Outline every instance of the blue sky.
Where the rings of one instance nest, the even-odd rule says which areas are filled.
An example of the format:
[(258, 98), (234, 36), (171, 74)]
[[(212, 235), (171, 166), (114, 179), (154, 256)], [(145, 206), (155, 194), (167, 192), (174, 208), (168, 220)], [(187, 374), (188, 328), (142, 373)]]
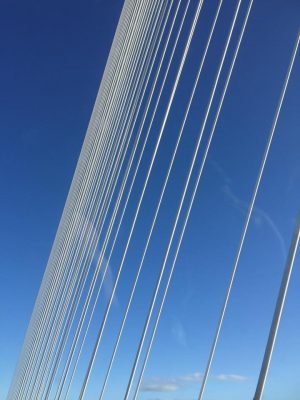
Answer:
[[(0, 24), (1, 73), (0, 78), (0, 172), (1, 176), (0, 239), (1, 262), (0, 269), (0, 398), (5, 398), (23, 340), (75, 167), (123, 1), (55, 1), (48, 3), (31, 0), (27, 2), (4, 0), (1, 5)], [(146, 372), (140, 398), (144, 400), (194, 400), (197, 396), (203, 371), (230, 273), (235, 251), (287, 67), (299, 26), (300, 4), (296, 0), (254, 1), (253, 9), (195, 203)], [(299, 161), (300, 131), (299, 103), (300, 83), (300, 59), (298, 55), (280, 118), (243, 252), (222, 333), (207, 387), (205, 400), (249, 399), (253, 396), (283, 268), (300, 202), (300, 165)], [(205, 105), (236, 1), (225, 0), (220, 20), (191, 114), (146, 262), (145, 267), (107, 391), (107, 400), (122, 398), (149, 301), (186, 173), (194, 142), (203, 117)], [(204, 8), (174, 105), (149, 186), (112, 313), (91, 381), (90, 399), (98, 392), (111, 348), (121, 317), (154, 208), (191, 86), (201, 56), (205, 37), (217, 2), (204, 2)], [(296, 400), (300, 398), (300, 344), (299, 295), (300, 261), (298, 256), (292, 278), (265, 393), (265, 400)], [(126, 226), (120, 238), (119, 249), (111, 261), (111, 279), (113, 279), (126, 233)], [(90, 334), (92, 343), (104, 304)], [(196, 5), (193, 0), (188, 22)], [(81, 367), (90, 353), (88, 347)], [(145, 158), (150, 157), (152, 143)], [(242, 1), (243, 14), (247, 3)], [(108, 293), (110, 285), (109, 279), (106, 285)]]

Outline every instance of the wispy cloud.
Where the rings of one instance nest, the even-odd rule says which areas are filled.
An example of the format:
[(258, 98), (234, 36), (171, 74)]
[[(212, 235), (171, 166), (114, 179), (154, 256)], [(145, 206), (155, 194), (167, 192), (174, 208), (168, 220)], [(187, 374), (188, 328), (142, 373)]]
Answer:
[(142, 386), (141, 390), (144, 392), (172, 392), (177, 391), (180, 387), (180, 386), (174, 383), (146, 383), (146, 384)]
[(223, 167), (215, 160), (210, 160), (209, 162), (210, 164), (220, 177), (221, 177), (222, 181), (226, 183), (227, 184), (231, 184), (232, 182), (231, 178), (229, 176)]
[[(265, 223), (266, 223), (274, 235), (278, 242), (280, 247), (283, 259), (285, 259), (287, 254), (286, 244), (283, 237), (274, 221), (267, 212), (260, 208), (256, 206), (253, 210), (253, 218), (255, 223), (258, 227)], [(249, 205), (247, 202), (245, 202), (235, 195), (230, 186), (226, 184), (223, 187), (223, 192), (230, 201), (235, 208), (244, 213), (246, 213), (248, 209)]]
[[(235, 194), (232, 188), (232, 181), (223, 167), (219, 165), (216, 161), (211, 161), (211, 165), (220, 177), (222, 181), (221, 189), (226, 198), (230, 201), (231, 205), (241, 212), (245, 214), (248, 210), (249, 204), (241, 199), (240, 197)], [(252, 217), (257, 227), (262, 226), (264, 222), (273, 233), (279, 244), (281, 252), (283, 259), (286, 259), (287, 251), (286, 245), (282, 235), (276, 224), (269, 214), (265, 211), (259, 207), (255, 206), (253, 212)]]
[[(176, 392), (180, 389), (183, 389), (194, 383), (201, 383), (204, 375), (200, 372), (194, 372), (192, 373), (183, 375), (173, 378), (153, 378), (145, 381), (141, 387), (141, 391), (146, 392)], [(211, 376), (211, 379), (224, 382), (242, 382), (246, 381), (250, 378), (244, 375), (236, 374), (226, 374), (222, 373), (220, 374)]]
[(182, 381), (187, 382), (201, 382), (203, 378), (203, 374), (199, 372), (195, 372), (193, 373), (181, 376), (179, 379)]
[(241, 382), (245, 381), (249, 379), (247, 376), (232, 374), (220, 374), (215, 376), (215, 379), (221, 381), (228, 381), (237, 382)]
[[(102, 285), (101, 292), (104, 292), (105, 298), (108, 299), (110, 298), (114, 283), (115, 279), (110, 262), (107, 266), (108, 259), (104, 256), (102, 260), (101, 265), (99, 271), (98, 282), (96, 286), (97, 288), (101, 285)], [(101, 254), (101, 246), (97, 246), (93, 261), (93, 268), (96, 268), (96, 266), (99, 261)], [(119, 303), (117, 295), (115, 293), (113, 300), (113, 304), (115, 307), (119, 307)], [(105, 276), (103, 281), (102, 283), (103, 276), (105, 269), (106, 271)], [(100, 293), (100, 297), (101, 299), (101, 295)]]
[(177, 343), (184, 347), (187, 347), (187, 342), (186, 333), (184, 329), (183, 325), (179, 319), (175, 319), (173, 322), (171, 329), (171, 332), (174, 339)]
[(177, 391), (180, 387), (180, 382), (178, 379), (158, 378), (152, 378), (148, 380), (147, 380), (143, 383), (141, 387), (141, 391), (146, 392), (172, 392)]
[[(115, 280), (110, 263), (107, 268), (106, 275), (103, 284), (103, 288), (106, 298), (109, 299), (111, 295), (113, 288)], [(119, 303), (118, 298), (115, 293), (115, 295), (113, 301), (113, 305), (117, 307), (119, 307)], [(103, 271), (106, 266), (107, 262), (106, 258), (104, 258), (102, 267), (101, 268), (102, 274), (103, 272)]]

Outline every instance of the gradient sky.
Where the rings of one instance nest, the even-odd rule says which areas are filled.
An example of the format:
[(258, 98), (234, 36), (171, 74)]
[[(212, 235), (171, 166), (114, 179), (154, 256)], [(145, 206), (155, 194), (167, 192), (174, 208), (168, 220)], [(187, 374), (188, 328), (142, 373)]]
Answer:
[[(2, 0), (0, 16), (0, 164), (1, 197), (0, 218), (0, 399), (4, 399), (7, 393), (67, 194), (120, 13), (123, 1), (66, 1), (39, 2), (35, 0)], [(253, 9), (193, 210), (147, 368), (140, 398), (144, 400), (195, 400), (199, 391), (200, 383), (228, 280), (248, 204), (299, 26), (300, 4), (297, 0), (254, 0)], [(237, 277), (207, 387), (205, 400), (231, 400), (252, 399), (255, 388), (282, 273), (300, 203), (300, 115), (299, 111), (300, 75), (300, 59), (298, 55), (278, 125), (239, 266)], [(195, 138), (201, 124), (205, 105), (236, 1), (224, 0), (224, 7), (198, 93), (195, 100), (182, 147), (158, 222), (158, 227), (148, 255), (134, 306), (128, 322), (106, 396), (110, 400), (122, 398), (139, 337), (187, 169)], [(117, 330), (154, 208), (153, 198), (157, 198), (162, 183), (164, 169), (169, 160), (188, 95), (202, 52), (205, 37), (217, 3), (205, 1), (200, 23), (196, 33), (175, 103), (154, 171), (127, 263), (133, 266), (125, 271), (111, 315), (101, 355), (97, 357), (88, 398), (94, 399), (99, 391), (114, 336)], [(297, 257), (264, 397), (271, 400), (300, 400), (300, 291), (300, 256)], [(111, 263), (111, 282), (121, 254), (117, 252)], [(96, 322), (91, 333), (91, 344), (96, 332)], [(90, 354), (87, 347), (82, 367)], [(107, 294), (111, 283), (108, 278), (106, 286)], [(247, 4), (244, 0), (242, 8), (243, 15)], [(126, 228), (120, 240), (125, 240)], [(191, 12), (197, 3), (193, 0)], [(147, 156), (151, 155), (151, 142)]]

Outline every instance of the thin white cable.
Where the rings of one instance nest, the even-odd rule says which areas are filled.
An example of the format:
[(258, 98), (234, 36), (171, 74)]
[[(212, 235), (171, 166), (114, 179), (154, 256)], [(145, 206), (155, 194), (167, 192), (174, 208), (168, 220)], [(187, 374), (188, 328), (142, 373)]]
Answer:
[[(152, 51), (149, 53), (148, 60), (148, 64), (151, 59), (151, 55)], [(146, 87), (146, 85), (143, 90), (143, 93), (141, 97), (143, 98), (144, 92), (145, 94)], [(155, 60), (155, 56), (152, 61), (152, 67), (153, 65)], [(103, 225), (103, 221), (100, 228), (100, 232), (101, 232)], [(147, 72), (147, 69), (143, 72), (144, 76)], [(161, 14), (160, 18), (162, 21), (163, 15), (163, 14)], [(137, 119), (137, 115), (135, 116), (135, 120), (134, 125)], [(136, 142), (135, 147), (136, 149), (137, 144)], [(139, 107), (140, 109), (141, 101), (140, 103)], [(148, 81), (149, 79), (149, 75), (147, 80)], [(133, 112), (131, 113), (132, 115), (133, 117)], [(123, 156), (123, 161), (124, 159), (124, 154)], [(132, 159), (132, 154), (131, 157)], [(107, 216), (107, 211), (106, 214)], [(152, 46), (153, 48), (153, 45)], [(156, 52), (157, 54), (157, 51)], [(146, 84), (147, 86), (147, 83)]]
[[(87, 334), (95, 309), (105, 277), (118, 235), (123, 219), (125, 212), (132, 190), (139, 167), (153, 122), (161, 96), (172, 61), (174, 54), (178, 41), (179, 36), (185, 19), (189, 3), (188, 1), (185, 9), (184, 16), (180, 25), (176, 39), (173, 48), (160, 90), (152, 116), (143, 147), (138, 161), (136, 167), (130, 188), (127, 197), (114, 239), (106, 265), (93, 307), (90, 316), (82, 342), (78, 353), (72, 373), (70, 382), (72, 381), (76, 368)], [(150, 103), (162, 63), (159, 65), (158, 73), (154, 81), (154, 85), (151, 91), (149, 100), (147, 105), (142, 123), (140, 129), (140, 133), (143, 127)], [(174, 19), (171, 29), (163, 52), (163, 56), (162, 61), (163, 61), (167, 47), (172, 31), (175, 20)], [(101, 265), (103, 261), (103, 257), (104, 253), (103, 252), (99, 259), (98, 264)], [(177, 15), (178, 8), (177, 6), (176, 15)]]
[[(56, 245), (58, 236), (57, 236), (54, 243), (49, 259), (51, 259), (51, 255), (52, 255)], [(30, 328), (33, 322), (33, 318), (32, 317), (29, 328), (26, 335), (26, 340), (29, 336), (30, 330)], [(78, 173), (79, 166), (81, 166), (82, 157), (81, 159), (80, 157), (75, 173)], [(22, 362), (22, 355), (25, 354), (24, 348), (20, 357), (19, 364)], [(37, 305), (38, 303), (39, 298), (40, 300), (42, 290), (41, 291), (40, 289), (38, 298), (36, 304)], [(87, 140), (86, 140), (85, 141), (82, 149), (82, 153), (86, 146)], [(16, 374), (18, 374), (19, 377), (19, 373), (18, 373), (16, 373), (14, 377), (14, 381), (16, 377), (17, 378)], [(111, 57), (111, 53), (108, 62), (109, 64)], [(113, 50), (115, 46), (113, 44), (112, 49)], [(60, 229), (58, 229), (58, 233), (60, 233)], [(45, 279), (43, 279), (43, 283), (44, 283), (45, 283)], [(43, 284), (41, 286), (41, 289), (43, 289)], [(16, 386), (12, 384), (12, 388)], [(27, 339), (24, 344), (26, 343), (27, 346)], [(48, 273), (45, 273), (45, 278), (47, 274)], [(91, 119), (92, 121), (93, 116), (93, 114)], [(61, 223), (59, 228), (60, 228), (62, 224)], [(70, 198), (70, 195), (67, 197)], [(124, 14), (122, 14), (121, 19), (123, 15)], [(87, 139), (88, 136), (86, 136), (86, 138)], [(72, 184), (71, 187), (72, 189)], [(71, 189), (70, 192), (71, 194)], [(63, 223), (63, 218), (62, 221)], [(47, 271), (48, 272), (49, 268)]]
[[(87, 331), (100, 293), (100, 292), (110, 260), (116, 241), (119, 231), (124, 215), (131, 193), (138, 170), (141, 161), (151, 128), (157, 109), (162, 92), (170, 66), (172, 62), (173, 57), (178, 40), (179, 34), (181, 30), (183, 21), (182, 22), (173, 49), (165, 74), (161, 88), (157, 100), (155, 108), (153, 112), (150, 124), (148, 129), (143, 147), (138, 161), (136, 167), (130, 188), (127, 197), (120, 220), (118, 226), (113, 243), (111, 249), (110, 254), (106, 262), (106, 265), (98, 291), (92, 312), (89, 321)], [(145, 111), (142, 123), (139, 130), (139, 135), (143, 127), (153, 93), (155, 86), (154, 85), (151, 91), (150, 98), (150, 102), (148, 99), (148, 104)], [(103, 260), (100, 255), (98, 262), (99, 265), (101, 265)], [(77, 357), (79, 357), (82, 349), (83, 343), (82, 344), (79, 353)], [(155, 81), (155, 85), (159, 75), (157, 74)], [(164, 55), (167, 47), (165, 47), (163, 54)], [(83, 341), (84, 342), (86, 335), (86, 333)], [(104, 252), (101, 256), (103, 257)], [(159, 72), (161, 64), (158, 71)], [(186, 10), (185, 13), (186, 16)]]
[[(79, 166), (81, 166), (81, 161), (80, 163), (81, 159), (79, 162)], [(85, 145), (87, 141), (85, 140), (84, 146)], [(74, 182), (74, 178), (72, 183), (73, 185)], [(83, 147), (83, 151), (85, 148), (86, 147)], [(45, 281), (44, 279), (43, 284)], [(67, 202), (66, 204), (68, 204)], [(71, 191), (70, 192), (71, 194)], [(66, 210), (66, 207), (65, 208)], [(55, 246), (55, 243), (54, 244)], [(41, 294), (41, 291), (40, 292)]]
[[(74, 338), (75, 339), (72, 345), (72, 348), (66, 368), (63, 374), (63, 383), (66, 378), (70, 365), (80, 333), (85, 316), (85, 313), (79, 323), (78, 329)], [(102, 263), (103, 258), (102, 258), (105, 250), (102, 250), (99, 259), (93, 280), (93, 284), (90, 289), (90, 292), (87, 298), (87, 302), (85, 305), (85, 311), (86, 311), (90, 301), (98, 273), (97, 267), (98, 269)], [(141, 134), (143, 125), (147, 114), (152, 97), (155, 87), (158, 75), (158, 73), (155, 79), (155, 83), (152, 87), (151, 92), (147, 101), (147, 105), (142, 119), (143, 121), (140, 127), (138, 134), (138, 141)], [(114, 217), (118, 208), (128, 176), (131, 166), (133, 160), (133, 156), (130, 162), (128, 168), (124, 181), (122, 185), (122, 189), (119, 195), (114, 212)], [(117, 230), (118, 232), (128, 201), (128, 196), (124, 206), (121, 219)], [(96, 302), (99, 295), (99, 290), (97, 296), (90, 318), (87, 329), (87, 331), (94, 311)], [(82, 348), (83, 342), (82, 344), (72, 374), (71, 381), (75, 371), (77, 363)], [(107, 241), (109, 237), (111, 232), (112, 223), (107, 233)], [(138, 142), (137, 140), (134, 152), (135, 152)], [(133, 183), (129, 191), (129, 195), (130, 195)], [(145, 144), (145, 142), (141, 153), (142, 155)], [(59, 390), (59, 395), (60, 395), (62, 387)], [(159, 72), (161, 66), (161, 62), (158, 71)]]
[(300, 215), (299, 215), (293, 238), (292, 240), (288, 257), (284, 272), (282, 278), (280, 289), (277, 300), (272, 322), (270, 329), (269, 335), (261, 368), (255, 393), (254, 400), (261, 400), (262, 398), (270, 364), (279, 327), (287, 293), (292, 272), (299, 244), (300, 238)]
[[(239, 0), (237, 4), (226, 43), (221, 60), (215, 80), (201, 129), (198, 138), (187, 177), (178, 207), (171, 233), (166, 249), (163, 260), (162, 265), (153, 296), (149, 309), (147, 317), (134, 362), (125, 395), (124, 399), (128, 400), (138, 364), (151, 318), (158, 293), (171, 247), (185, 198), (198, 153), (200, 145), (212, 104), (219, 79), (227, 52), (240, 7), (241, 0)], [(134, 398), (137, 396), (139, 386), (138, 385)]]
[(31, 395), (30, 398), (32, 395), (31, 393)]
[[(199, 183), (202, 175), (206, 160), (214, 134), (221, 110), (223, 102), (225, 97), (232, 73), (235, 62), (240, 44), (240, 39), (239, 44), (236, 49), (230, 68), (223, 91), (216, 115), (213, 124), (206, 147), (202, 161), (199, 171), (197, 180), (194, 191), (192, 195), (186, 216), (173, 260), (168, 279), (158, 313), (153, 330), (146, 354), (136, 390), (136, 396), (139, 390), (150, 353), (155, 335), (161, 314), (171, 280), (174, 269), (177, 259), (181, 244), (189, 218), (190, 214), (193, 204), (198, 188)], [(246, 18), (248, 19), (248, 15)]]
[(175, 159), (177, 152), (185, 126), (190, 109), (203, 67), (214, 30), (219, 14), (223, 0), (220, 0), (217, 9), (207, 43), (199, 66), (198, 71), (193, 87), (189, 101), (185, 113), (181, 126), (176, 144), (174, 149), (173, 154), (164, 183), (156, 209), (152, 224), (150, 229), (146, 243), (136, 276), (131, 292), (121, 325), (110, 361), (108, 369), (102, 388), (100, 395), (100, 400), (102, 400), (111, 369), (117, 352), (118, 347), (123, 331), (131, 305), (139, 278), (143, 265), (144, 261), (156, 222), (157, 218), (164, 195)]
[(127, 252), (133, 232), (143, 198), (148, 182), (156, 156), (161, 139), (166, 123), (168, 116), (175, 94), (185, 61), (190, 45), (190, 44), (195, 28), (203, 1), (203, 0), (199, 2), (199, 4), (193, 22), (192, 26), (184, 51), (177, 74), (167, 108), (159, 134), (152, 157), (145, 181), (141, 195), (135, 214), (129, 235), (122, 258), (115, 282), (107, 307), (103, 321), (99, 330), (95, 346), (92, 354), (84, 381), (82, 387), (79, 399), (82, 400), (86, 392), (87, 386), (96, 355), (101, 339), (107, 319), (120, 276)]
[[(206, 369), (202, 383), (198, 399), (202, 400), (204, 392), (210, 369), (216, 348), (222, 325), (231, 293), (240, 257), (250, 221), (263, 174), (270, 149), (283, 102), (295, 59), (300, 37), (299, 35), (293, 54), (278, 104), (273, 122), (270, 131), (265, 150), (259, 170), (251, 200), (249, 206), (244, 226), (242, 232), (236, 255), (233, 266), (232, 274), (228, 286), (216, 331), (214, 339), (211, 348)], [(249, 7), (253, 4), (251, 0)]]

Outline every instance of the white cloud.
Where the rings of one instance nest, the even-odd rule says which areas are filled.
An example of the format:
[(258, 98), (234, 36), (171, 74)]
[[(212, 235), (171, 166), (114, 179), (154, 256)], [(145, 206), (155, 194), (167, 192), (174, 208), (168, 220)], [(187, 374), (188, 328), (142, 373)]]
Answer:
[(147, 383), (141, 387), (141, 391), (146, 392), (173, 392), (178, 390), (180, 386), (174, 383)]
[[(253, 210), (252, 217), (257, 227), (262, 226), (263, 222), (265, 222), (274, 235), (278, 242), (281, 253), (284, 260), (286, 259), (287, 251), (284, 239), (273, 219), (270, 216), (270, 215), (260, 208), (255, 206)], [(249, 204), (245, 202), (235, 195), (231, 188), (228, 184), (222, 186), (222, 190), (225, 195), (236, 209), (244, 213), (248, 211)]]
[[(230, 200), (233, 206), (240, 211), (244, 213), (248, 210), (249, 204), (240, 199), (232, 190), (232, 182), (226, 171), (214, 160), (210, 162), (210, 163), (214, 169), (220, 176), (223, 182), (221, 189), (226, 197)], [(285, 242), (283, 237), (275, 223), (273, 219), (263, 210), (256, 206), (253, 211), (252, 217), (257, 227), (261, 227), (264, 221), (269, 227), (278, 241), (284, 261), (287, 255), (287, 250)]]
[[(105, 295), (107, 299), (110, 299), (113, 288), (115, 281), (110, 263), (107, 267), (106, 274), (103, 284), (103, 288)], [(104, 268), (106, 268), (107, 261), (105, 257), (104, 258), (100, 271), (101, 277), (102, 280), (102, 275)], [(116, 296), (116, 292), (113, 299), (113, 305), (117, 307), (119, 307), (119, 303), (117, 295)]]
[[(197, 383), (201, 383), (203, 378), (203, 373), (197, 372), (192, 373), (183, 375), (173, 378), (153, 378), (146, 381), (141, 387), (141, 391), (146, 392), (175, 392), (192, 384)], [(219, 381), (239, 382), (243, 382), (249, 379), (247, 376), (236, 374), (226, 374), (222, 373), (211, 377), (211, 379)]]
[(176, 319), (173, 323), (171, 330), (172, 335), (175, 341), (179, 344), (184, 347), (187, 347), (187, 343), (186, 334), (183, 326), (181, 322), (179, 322), (181, 321)]
[(222, 381), (242, 382), (248, 380), (248, 377), (246, 376), (234, 374), (220, 374), (213, 377), (217, 380)]
[(188, 374), (183, 376), (178, 379), (182, 379), (180, 380), (187, 382), (201, 382), (203, 378), (203, 374), (199, 372), (193, 372), (195, 373)]

